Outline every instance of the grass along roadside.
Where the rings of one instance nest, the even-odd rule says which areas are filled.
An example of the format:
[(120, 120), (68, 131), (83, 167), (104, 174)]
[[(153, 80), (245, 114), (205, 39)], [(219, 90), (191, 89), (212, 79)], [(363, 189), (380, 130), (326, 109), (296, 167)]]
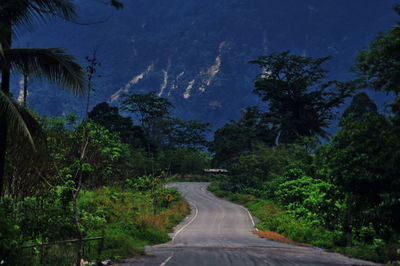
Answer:
[(338, 252), (347, 256), (376, 262), (385, 263), (388, 261), (388, 251), (389, 247), (385, 246), (381, 243), (374, 243), (370, 245), (355, 244), (354, 246), (346, 247), (340, 245), (341, 232), (335, 231), (331, 231), (321, 226), (312, 225), (304, 219), (293, 217), (284, 210), (272, 202), (267, 200), (257, 198), (252, 195), (235, 193), (224, 191), (219, 188), (218, 184), (214, 182), (207, 189), (219, 197), (225, 198), (233, 202), (243, 205), (250, 211), (252, 215), (258, 218), (260, 222), (255, 227), (261, 231), (258, 235), (272, 240), (299, 245), (310, 245), (320, 247), (333, 252)]
[[(190, 212), (189, 205), (175, 189), (167, 188), (161, 188), (156, 191), (144, 190), (146, 191), (139, 191), (114, 187), (105, 187), (92, 191), (83, 191), (79, 200), (79, 204), (82, 214), (82, 225), (87, 236), (93, 236), (104, 235), (105, 239), (104, 248), (100, 259), (108, 259), (117, 260), (131, 256), (143, 254), (145, 245), (151, 245), (163, 243), (170, 240), (168, 233), (172, 231), (172, 228), (187, 216)], [(89, 260), (99, 258), (88, 258)]]
[[(134, 183), (125, 185), (82, 190), (77, 203), (80, 228), (84, 239), (96, 238), (96, 241), (85, 241), (82, 245), (80, 258), (89, 263), (110, 260), (117, 260), (143, 254), (145, 245), (152, 245), (166, 242), (170, 240), (168, 233), (182, 220), (190, 213), (189, 205), (175, 189), (165, 188), (163, 183), (147, 186), (145, 182), (138, 186), (142, 178), (136, 178)], [(77, 259), (78, 242), (79, 237), (76, 232), (73, 216), (70, 190), (62, 189), (57, 187), (50, 191), (46, 198), (29, 197), (19, 202), (7, 197), (0, 200), (0, 212), (4, 214), (0, 217), (0, 241), (0, 255), (8, 261), (4, 265), (72, 265)]]

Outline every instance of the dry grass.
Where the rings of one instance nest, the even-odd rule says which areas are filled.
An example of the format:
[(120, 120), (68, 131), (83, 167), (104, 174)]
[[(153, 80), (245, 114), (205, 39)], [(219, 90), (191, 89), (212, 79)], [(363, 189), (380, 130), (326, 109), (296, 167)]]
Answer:
[(143, 228), (153, 227), (161, 230), (164, 231), (165, 225), (166, 224), (167, 224), (168, 217), (160, 213), (160, 214), (146, 216), (140, 217), (139, 216), (138, 220)]
[(266, 231), (256, 230), (253, 232), (260, 237), (262, 238), (266, 238), (271, 240), (283, 243), (291, 244), (299, 246), (304, 246), (309, 247), (313, 245), (308, 244), (295, 242), (295, 241), (289, 238), (275, 232), (270, 231)]
[(167, 231), (174, 225), (179, 221), (180, 221), (190, 213), (189, 203), (185, 200), (181, 200), (176, 202), (170, 206), (170, 208), (163, 211), (157, 214), (138, 217), (138, 222), (146, 227), (154, 227), (163, 231)]

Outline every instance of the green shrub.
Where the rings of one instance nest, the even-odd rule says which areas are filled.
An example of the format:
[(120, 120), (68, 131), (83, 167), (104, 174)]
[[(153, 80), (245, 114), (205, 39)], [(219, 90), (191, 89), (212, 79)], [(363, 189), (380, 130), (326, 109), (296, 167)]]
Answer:
[(292, 180), (288, 180), (280, 184), (275, 192), (277, 202), (284, 206), (287, 211), (294, 216), (305, 219), (311, 224), (326, 226), (333, 228), (341, 223), (342, 212), (344, 208), (343, 200), (338, 188), (333, 185), (319, 179), (315, 179), (305, 175), (304, 174), (298, 178)]
[(136, 238), (139, 233), (138, 231), (130, 230), (124, 230), (124, 225), (114, 224), (113, 225), (107, 226), (104, 231), (105, 243), (104, 245), (103, 256), (107, 258), (116, 259), (143, 253), (142, 247), (148, 243), (147, 241)]
[[(82, 226), (86, 235), (93, 237), (103, 235), (105, 236), (105, 243), (102, 258), (112, 258), (116, 259), (131, 256), (143, 252), (144, 245), (149, 245), (163, 243), (169, 241), (168, 232), (188, 214), (189, 208), (185, 205), (181, 194), (174, 188), (164, 188), (161, 183), (155, 183), (151, 190), (140, 189), (136, 186), (129, 186), (132, 188), (125, 190), (115, 187), (105, 187), (92, 191), (83, 191), (78, 203), (80, 209)], [(149, 179), (151, 177), (146, 176), (130, 180)], [(172, 199), (170, 202), (166, 198), (167, 194), (172, 194)]]
[(18, 255), (17, 247), (21, 244), (21, 232), (20, 227), (17, 223), (14, 217), (16, 211), (16, 207), (13, 199), (8, 197), (4, 197), (0, 199), (0, 229), (0, 260), (12, 265), (15, 261)]
[(356, 243), (356, 245), (347, 247), (337, 248), (334, 249), (335, 251), (340, 252), (350, 257), (358, 258), (360, 259), (378, 262), (384, 263), (388, 261), (390, 257), (388, 250), (388, 247), (382, 239), (374, 239), (372, 244), (367, 245), (360, 243)]
[(167, 233), (157, 228), (151, 227), (150, 227), (145, 230), (140, 231), (139, 237), (144, 240), (148, 242), (150, 244), (158, 244), (166, 242), (168, 242), (170, 239)]

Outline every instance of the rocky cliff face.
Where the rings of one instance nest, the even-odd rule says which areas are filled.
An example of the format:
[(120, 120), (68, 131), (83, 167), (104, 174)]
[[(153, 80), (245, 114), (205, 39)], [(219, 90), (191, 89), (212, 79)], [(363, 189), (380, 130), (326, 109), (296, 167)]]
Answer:
[[(99, 24), (84, 26), (58, 21), (38, 28), (33, 32), (21, 32), (17, 46), (44, 47), (64, 46), (72, 53), (82, 59), (96, 48), (99, 59), (102, 63), (96, 83), (94, 103), (106, 100), (117, 104), (122, 93), (132, 91), (141, 92), (156, 90), (160, 96), (169, 97), (176, 106), (176, 114), (184, 118), (211, 121), (217, 126), (231, 118), (237, 117), (241, 107), (258, 104), (258, 99), (251, 93), (254, 78), (260, 70), (247, 62), (267, 53), (289, 50), (295, 53), (313, 56), (334, 56), (333, 60), (326, 66), (331, 72), (332, 78), (346, 79), (350, 76), (347, 72), (359, 50), (376, 36), (378, 32), (388, 29), (397, 18), (392, 10), (395, 0), (261, 0), (126, 0), (125, 8), (120, 12), (94, 1), (79, 0), (81, 22), (107, 21)], [(60, 115), (67, 110), (73, 110), (78, 113), (82, 113), (81, 101), (55, 90), (49, 85), (33, 82), (28, 100), (37, 111)], [(16, 94), (18, 89), (18, 82), (14, 82)]]

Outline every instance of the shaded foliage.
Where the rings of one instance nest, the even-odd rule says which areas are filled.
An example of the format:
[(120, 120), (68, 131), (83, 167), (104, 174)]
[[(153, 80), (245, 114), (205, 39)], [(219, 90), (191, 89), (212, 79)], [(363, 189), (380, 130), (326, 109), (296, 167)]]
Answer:
[(345, 110), (342, 116), (342, 119), (345, 119), (350, 116), (353, 117), (350, 119), (360, 119), (362, 120), (363, 115), (370, 112), (375, 113), (377, 113), (377, 106), (369, 97), (366, 93), (362, 92), (356, 94), (353, 98), (351, 103)]
[[(400, 48), (400, 23), (396, 23), (389, 31), (379, 34), (375, 40), (368, 45), (368, 47), (361, 51), (357, 57), (358, 63), (353, 69), (362, 79), (365, 85), (381, 91), (400, 93), (400, 72), (399, 68), (400, 62), (400, 56), (399, 52)], [(400, 14), (400, 5), (397, 5), (395, 9), (398, 14)]]
[(208, 144), (205, 133), (209, 131), (210, 124), (197, 121), (185, 121), (175, 118), (171, 115), (172, 103), (166, 98), (157, 96), (155, 92), (150, 92), (143, 94), (138, 94), (134, 93), (125, 95), (122, 104), (122, 109), (137, 118), (147, 138), (147, 144), (146, 148), (148, 153), (156, 153), (161, 150), (168, 149), (173, 149), (179, 147), (189, 148), (194, 150), (199, 149), (204, 149)]
[(122, 142), (129, 144), (134, 147), (138, 148), (145, 147), (146, 139), (143, 128), (142, 127), (133, 125), (131, 118), (121, 116), (117, 107), (110, 106), (107, 102), (103, 102), (96, 105), (89, 113), (88, 117), (94, 122), (98, 124), (103, 126), (109, 130), (117, 133), (120, 135)]
[(256, 79), (254, 92), (262, 98), (268, 105), (268, 110), (265, 114), (266, 121), (270, 123), (274, 132), (277, 143), (295, 143), (298, 138), (305, 137), (310, 137), (317, 136), (327, 138), (326, 128), (334, 117), (333, 109), (341, 105), (344, 101), (344, 99), (350, 96), (353, 89), (351, 85), (332, 80), (328, 81), (326, 75), (327, 71), (321, 67), (330, 57), (316, 58), (292, 55), (288, 52), (283, 52), (278, 54), (273, 54), (261, 57), (251, 62), (260, 66), (263, 70), (262, 74)]
[(269, 127), (265, 122), (260, 110), (256, 107), (250, 107), (242, 110), (242, 117), (237, 121), (232, 120), (219, 129), (215, 132), (213, 142), (210, 143), (209, 150), (214, 153), (213, 165), (218, 166), (227, 167), (238, 156), (242, 153), (252, 151), (257, 148), (258, 145), (264, 144), (270, 146), (274, 144), (274, 137)]

